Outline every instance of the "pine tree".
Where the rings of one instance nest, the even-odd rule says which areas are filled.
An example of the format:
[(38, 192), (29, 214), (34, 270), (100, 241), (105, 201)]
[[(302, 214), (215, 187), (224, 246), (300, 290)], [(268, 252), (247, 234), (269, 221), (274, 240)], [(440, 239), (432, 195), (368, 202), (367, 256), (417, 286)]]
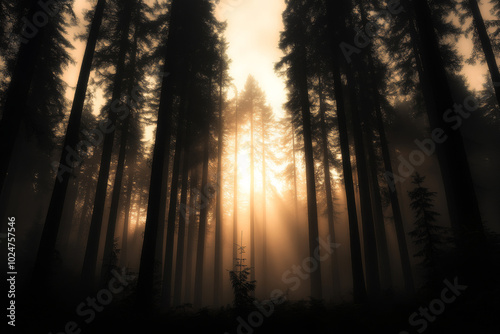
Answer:
[(230, 280), (232, 285), (235, 298), (233, 304), (237, 310), (243, 310), (247, 309), (251, 307), (254, 300), (253, 294), (255, 290), (256, 286), (256, 280), (248, 280), (251, 273), (252, 268), (247, 267), (244, 263), (245, 259), (242, 255), (246, 253), (245, 250), (246, 246), (243, 246), (243, 231), (241, 234), (241, 244), (237, 244), (238, 251), (239, 257), (235, 259), (235, 265), (233, 270), (229, 272)]
[[(281, 34), (279, 47), (287, 54), (275, 66), (276, 71), (286, 67), (287, 81), (287, 87), (289, 91), (289, 103), (293, 108), (294, 113), (300, 115), (294, 117), (300, 117), (303, 136), (307, 191), (309, 252), (311, 257), (314, 257), (314, 251), (319, 245), (318, 239), (319, 235), (314, 161), (312, 140), (311, 103), (309, 99), (309, 87), (308, 76), (310, 56), (308, 50), (311, 33), (307, 23), (312, 20), (306, 2), (293, 0), (287, 2), (287, 7), (283, 14), (283, 20), (286, 30)], [(311, 273), (311, 296), (315, 298), (322, 298), (321, 268), (318, 262), (318, 268)]]
[(409, 233), (418, 249), (414, 256), (422, 259), (421, 265), (426, 270), (427, 280), (434, 281), (438, 280), (439, 266), (439, 260), (445, 241), (443, 235), (447, 228), (435, 224), (440, 214), (434, 210), (434, 199), (437, 193), (431, 191), (423, 185), (425, 178), (416, 172), (412, 177), (412, 182), (415, 186), (414, 190), (407, 192), (411, 201), (410, 207), (414, 213), (415, 219), (415, 229)]
[(326, 1), (328, 22), (328, 30), (331, 40), (330, 44), (332, 49), (331, 58), (331, 63), (334, 85), (334, 90), (337, 107), (337, 116), (339, 127), (339, 139), (341, 148), (343, 171), (348, 212), (351, 258), (353, 281), (353, 297), (355, 302), (362, 302), (366, 297), (366, 293), (365, 280), (363, 270), (358, 222), (356, 206), (349, 140), (346, 110), (347, 102), (343, 94), (344, 89), (341, 74), (341, 66), (342, 60), (338, 46), (343, 37), (343, 34), (345, 18), (341, 15), (342, 9), (340, 2), (335, 2)]

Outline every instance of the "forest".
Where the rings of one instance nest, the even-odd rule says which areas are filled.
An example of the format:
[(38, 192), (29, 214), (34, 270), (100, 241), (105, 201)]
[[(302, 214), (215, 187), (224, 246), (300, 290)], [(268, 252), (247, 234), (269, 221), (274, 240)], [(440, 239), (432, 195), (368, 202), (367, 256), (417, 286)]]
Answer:
[(499, 333), (500, 275), (500, 0), (0, 0), (0, 236), (4, 333), (335, 333)]

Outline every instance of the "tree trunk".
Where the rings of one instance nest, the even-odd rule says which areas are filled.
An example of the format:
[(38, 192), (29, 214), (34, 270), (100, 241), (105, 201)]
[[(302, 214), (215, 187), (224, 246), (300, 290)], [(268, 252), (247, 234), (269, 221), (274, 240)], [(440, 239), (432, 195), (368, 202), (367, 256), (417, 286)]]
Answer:
[[(94, 204), (88, 240), (84, 260), (81, 279), (82, 287), (88, 292), (94, 285), (101, 229), (107, 192), (107, 188), (114, 140), (114, 128), (116, 125), (117, 114), (109, 109), (108, 112), (109, 127), (110, 131), (104, 135), (104, 141)], [(119, 57), (116, 64), (116, 70), (114, 79), (112, 96), (110, 106), (121, 98), (123, 82), (125, 73), (125, 60), (129, 50), (128, 36), (131, 24), (132, 10), (130, 6), (122, 20), (122, 27), (120, 41)]]
[(130, 122), (130, 115), (124, 122), (121, 135), (120, 147), (117, 166), (112, 195), (111, 204), (107, 227), (107, 231), (105, 237), (105, 241), (102, 266), (101, 269), (101, 285), (104, 286), (111, 277), (111, 271), (116, 264), (111, 263), (113, 260), (112, 256), (114, 244), (116, 224), (118, 216), (119, 204), (120, 196), (123, 190), (122, 184), (125, 165), (125, 161), (127, 144), (128, 130)]
[(378, 254), (381, 285), (382, 283), (386, 286), (388, 291), (392, 291), (392, 279), (389, 254), (387, 240), (383, 210), (383, 206), (378, 177), (378, 160), (375, 151), (376, 149), (372, 132), (368, 129), (366, 140), (365, 139), (368, 155), (368, 163), (369, 167), (367, 171), (371, 180), (372, 205), (374, 210), (374, 219), (375, 235)]
[(87, 231), (86, 230), (86, 222), (88, 217), (88, 213), (92, 209), (88, 207), (91, 205), (93, 199), (92, 196), (92, 191), (94, 183), (93, 182), (88, 185), (88, 187), (86, 193), (85, 199), (82, 206), (79, 226), (78, 230), (77, 241), (77, 245), (79, 245), (75, 248), (79, 249), (83, 246), (86, 239), (85, 236)]
[(73, 229), (75, 227), (74, 220), (74, 215), (78, 198), (80, 183), (74, 178), (69, 186), (69, 190), (66, 197), (66, 206), (63, 210), (61, 221), (64, 223), (60, 233), (61, 234), (59, 244), (60, 252), (68, 252), (68, 247)]
[(262, 133), (262, 184), (262, 212), (263, 217), (262, 224), (263, 231), (262, 250), (263, 263), (262, 264), (262, 271), (264, 274), (262, 277), (262, 289), (263, 293), (268, 294), (267, 285), (268, 256), (267, 253), (267, 223), (266, 200), (266, 142), (265, 144), (266, 136), (266, 126), (264, 118), (264, 109), (262, 109), (261, 119)]
[[(45, 222), (32, 276), (36, 286), (46, 276), (47, 270), (49, 270), (51, 257), (54, 250), (61, 221), (63, 206), (65, 200), (69, 179), (72, 175), (72, 167), (67, 165), (72, 162), (70, 149), (75, 149), (79, 138), (79, 132), (84, 104), (93, 58), (105, 7), (106, 0), (99, 0), (96, 6), (94, 17), (92, 21), (75, 93), (62, 152), (59, 164), (59, 170), (52, 193), (51, 199)], [(29, 62), (34, 64), (33, 57), (32, 50), (29, 55)], [(70, 171), (64, 172), (68, 166)], [(0, 172), (0, 178), (3, 177), (1, 171)], [(2, 182), (0, 182), (0, 190)]]
[(234, 168), (234, 183), (233, 214), (233, 247), (232, 245), (233, 253), (233, 268), (235, 268), (237, 261), (238, 254), (237, 253), (238, 223), (237, 225), (238, 207), (237, 203), (238, 193), (238, 92), (236, 92), (235, 101), (235, 148), (234, 155), (235, 153)]
[(256, 275), (255, 274), (256, 269), (255, 266), (255, 203), (255, 195), (254, 188), (255, 184), (254, 169), (254, 112), (253, 97), (250, 108), (250, 167), (250, 202), (249, 200), (250, 206), (250, 271), (251, 269), (250, 279), (251, 281), (255, 280)]
[(355, 150), (357, 171), (359, 187), (360, 204), (362, 221), (365, 260), (367, 291), (370, 296), (377, 297), (380, 292), (380, 284), (378, 258), (377, 243), (375, 237), (374, 221), (370, 191), (366, 155), (363, 137), (364, 128), (357, 103), (358, 99), (355, 82), (354, 74), (348, 67), (347, 74), (351, 107), (351, 117)]
[[(319, 232), (317, 210), (317, 205), (315, 179), (314, 162), (312, 142), (310, 106), (308, 91), (308, 84), (306, 68), (307, 68), (307, 59), (305, 46), (301, 45), (300, 54), (301, 60), (299, 64), (301, 67), (298, 79), (298, 88), (300, 96), (301, 111), (303, 128), (304, 146), (306, 173), (307, 195), (308, 217), (309, 255), (314, 260), (316, 250), (320, 250), (319, 237)], [(311, 289), (311, 296), (318, 299), (322, 298), (321, 272), (319, 259), (316, 259), (317, 269), (312, 271), (310, 279)]]
[(459, 241), (466, 251), (473, 251), (469, 253), (472, 264), (477, 254), (474, 250), (484, 244), (484, 233), (481, 216), (469, 165), (467, 156), (460, 131), (453, 129), (451, 124), (444, 120), (444, 115), (448, 109), (454, 110), (454, 102), (449, 84), (447, 80), (447, 75), (439, 48), (439, 43), (433, 25), (428, 23), (433, 21), (427, 1), (412, 2), (417, 24), (421, 39), (421, 54), (424, 71), (430, 76), (429, 84), (434, 97), (434, 102), (436, 107), (435, 112), (429, 114), (430, 125), (434, 129), (442, 129), (444, 134), (441, 138), (445, 140), (440, 144), (434, 143), (439, 159), (443, 181), (445, 186), (447, 204), (452, 225), (458, 231)]
[[(112, 264), (112, 256), (114, 245), (116, 224), (118, 218), (119, 202), (122, 191), (122, 184), (125, 167), (125, 161), (127, 150), (127, 145), (129, 134), (129, 129), (131, 122), (131, 115), (127, 115), (129, 116), (123, 121), (122, 125), (118, 159), (116, 173), (112, 195), (110, 212), (109, 216), (103, 256), (103, 261), (101, 269), (101, 285), (104, 286), (108, 281), (110, 279), (111, 271), (118, 263)], [(134, 34), (134, 37), (132, 47), (130, 51), (130, 68), (135, 74), (136, 68), (136, 63), (138, 47), (137, 42), (137, 34)], [(134, 88), (134, 77), (128, 79), (128, 95), (130, 96)], [(129, 166), (133, 166), (130, 162)]]
[(500, 74), (491, 42), (478, 4), (477, 0), (467, 0), (468, 7), (472, 14), (473, 18), (473, 22), (478, 34), (488, 67), (493, 84), (497, 101), (500, 108)]
[(215, 224), (215, 238), (214, 277), (214, 303), (217, 307), (223, 299), (222, 279), (223, 247), (223, 243), (222, 238), (223, 234), (222, 221), (222, 207), (221, 209), (222, 201), (222, 164), (223, 142), (224, 133), (222, 112), (223, 110), (223, 92), (222, 73), (220, 74), (219, 91), (219, 101), (218, 105), (219, 109), (218, 122), (218, 150), (217, 173), (217, 184)]
[[(324, 183), (327, 206), (328, 226), (331, 239), (332, 242), (336, 242), (336, 237), (334, 221), (334, 211), (330, 170), (328, 133), (326, 127), (326, 107), (324, 101), (323, 90), (323, 85), (320, 78), (320, 81), (318, 87), (318, 91), (320, 103), (320, 112), (321, 142), (323, 154), (323, 171), (325, 179)], [(334, 291), (335, 294), (340, 294), (340, 276), (338, 258), (338, 254), (335, 250), (333, 254), (332, 263), (332, 276)]]
[(155, 256), (156, 262), (159, 266), (157, 269), (158, 276), (161, 281), (163, 278), (163, 274), (165, 259), (166, 224), (167, 205), (169, 186), (168, 188), (169, 174), (170, 152), (170, 142), (169, 140), (164, 156), (163, 175), (165, 176), (162, 181), (161, 190), (160, 204), (158, 225), (156, 247)]
[(334, 88), (335, 98), (337, 102), (337, 117), (339, 129), (339, 137), (341, 150), (346, 197), (349, 221), (350, 248), (353, 283), (353, 298), (355, 303), (359, 303), (365, 300), (366, 296), (366, 291), (361, 252), (361, 247), (355, 197), (354, 185), (347, 126), (346, 105), (343, 94), (341, 72), (340, 74), (339, 51), (337, 47), (340, 43), (339, 33), (343, 27), (335, 27), (334, 22), (342, 22), (336, 17), (340, 14), (339, 3), (327, 2), (327, 8), (330, 24), (329, 29), (333, 40), (332, 43), (332, 70), (334, 82)]
[(182, 159), (182, 154), (184, 150), (186, 114), (185, 107), (187, 103), (187, 97), (184, 92), (180, 105), (180, 117), (177, 131), (175, 153), (173, 165), (172, 177), (170, 191), (170, 198), (167, 225), (167, 236), (166, 243), (165, 260), (162, 284), (162, 305), (166, 307), (170, 307), (172, 302), (171, 298), (172, 288), (174, 251), (175, 233), (175, 223), (177, 215), (177, 207), (179, 187), (180, 166)]
[(120, 259), (121, 267), (128, 268), (128, 237), (131, 203), (132, 198), (133, 194), (133, 186), (134, 176), (133, 167), (130, 163), (128, 173), (127, 198), (125, 205), (125, 214), (123, 226), (122, 237), (122, 245), (120, 253)]
[(295, 216), (295, 220), (298, 220), (298, 202), (297, 187), (297, 183), (296, 162), (296, 157), (295, 136), (295, 128), (292, 120), (291, 124), (292, 128), (292, 147), (293, 167), (294, 188), (294, 202)]
[[(196, 262), (195, 286), (194, 295), (194, 307), (200, 307), (202, 303), (203, 283), (203, 272), (205, 244), (206, 230), (209, 200), (207, 198), (207, 203), (203, 203), (203, 197), (200, 197), (200, 208), (199, 229)], [(202, 191), (206, 190), (208, 185), (209, 149), (210, 132), (208, 124), (205, 124), (204, 135), (203, 163), (202, 184)]]
[(165, 155), (169, 155), (169, 149), (171, 134), (170, 124), (172, 119), (173, 89), (173, 79), (171, 74), (174, 69), (174, 65), (171, 60), (175, 57), (175, 49), (174, 42), (176, 38), (176, 30), (179, 23), (178, 12), (182, 3), (178, 0), (173, 0), (171, 6), (171, 16), (165, 57), (164, 72), (161, 91), (156, 134), (155, 143), (153, 151), (153, 158), (145, 233), (141, 255), (139, 275), (137, 285), (137, 296), (136, 305), (139, 309), (151, 306), (153, 301), (153, 287), (154, 281), (156, 245), (161, 204), (161, 186), (167, 176), (163, 174), (165, 161)]
[[(408, 249), (402, 216), (398, 196), (397, 191), (394, 187), (394, 190), (390, 189), (389, 193), (393, 214), (396, 233), (398, 244), (398, 248), (401, 261), (403, 276), (405, 284), (405, 291), (409, 294), (414, 294), (414, 285)], [(382, 114), (379, 106), (376, 106), (376, 112), (377, 124), (381, 145), (384, 164), (384, 169), (389, 173), (393, 174), (393, 172), (390, 155)]]
[(188, 239), (187, 246), (186, 273), (185, 296), (185, 300), (188, 304), (192, 302), (191, 297), (193, 288), (192, 284), (193, 268), (193, 259), (196, 251), (195, 244), (196, 235), (197, 201), (199, 193), (198, 192), (200, 168), (197, 166), (193, 170), (190, 181), (189, 209)]
[[(181, 187), (180, 208), (177, 248), (176, 258), (176, 262), (173, 305), (177, 306), (181, 304), (181, 297), (183, 278), (184, 253), (186, 224), (187, 208), (188, 180), (190, 168), (190, 143), (187, 143), (184, 150)], [(189, 136), (189, 129), (185, 131)]]
[[(34, 74), (36, 60), (40, 53), (43, 38), (47, 24), (38, 29), (31, 38), (27, 38), (21, 43), (17, 57), (17, 59), (6, 94), (4, 108), (0, 122), (0, 155), (2, 158), (0, 161), (0, 192), (2, 191), (16, 141), (22, 121), (25, 115), (26, 105), (26, 98), (29, 92)], [(45, 232), (42, 236), (42, 240), (40, 244), (35, 265), (35, 271), (32, 279), (35, 286), (43, 284), (43, 280), (46, 275), (55, 245), (57, 234), (54, 236)], [(38, 0), (31, 0), (27, 17), (31, 18), (37, 13), (44, 12)], [(59, 201), (57, 205), (62, 206), (63, 201)], [(30, 34), (25, 28), (26, 35)]]

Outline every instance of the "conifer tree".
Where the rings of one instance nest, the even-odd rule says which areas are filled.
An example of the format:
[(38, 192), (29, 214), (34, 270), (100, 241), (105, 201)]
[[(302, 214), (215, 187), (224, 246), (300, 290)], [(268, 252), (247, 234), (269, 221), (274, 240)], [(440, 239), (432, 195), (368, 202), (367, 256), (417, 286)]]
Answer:
[(412, 177), (412, 182), (415, 186), (414, 190), (407, 192), (411, 201), (410, 207), (414, 213), (415, 221), (415, 229), (409, 233), (418, 249), (414, 256), (422, 259), (421, 265), (427, 272), (427, 279), (432, 280), (436, 280), (439, 270), (439, 257), (442, 251), (445, 241), (443, 233), (445, 232), (446, 228), (436, 224), (440, 215), (438, 212), (434, 211), (434, 199), (438, 193), (431, 191), (423, 185), (425, 178), (416, 172)]

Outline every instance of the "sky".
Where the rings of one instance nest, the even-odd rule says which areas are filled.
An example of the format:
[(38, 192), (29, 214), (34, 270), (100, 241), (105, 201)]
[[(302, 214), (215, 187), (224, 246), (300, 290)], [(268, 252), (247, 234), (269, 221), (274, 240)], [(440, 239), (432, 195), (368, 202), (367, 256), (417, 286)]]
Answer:
[(274, 71), (274, 64), (280, 60), (283, 54), (278, 47), (280, 36), (283, 26), (281, 15), (285, 8), (285, 0), (221, 0), (216, 11), (216, 17), (223, 21), (227, 21), (226, 39), (229, 44), (228, 55), (232, 62), (230, 66), (230, 74), (239, 92), (242, 90), (249, 74), (254, 76), (267, 96), (267, 101), (272, 107), (275, 114), (282, 114), (282, 106), (286, 100), (286, 90), (284, 82), (284, 78), (278, 77)]
[[(276, 116), (284, 115), (283, 105), (286, 101), (286, 87), (283, 78), (278, 76), (274, 70), (274, 64), (279, 61), (283, 54), (278, 47), (280, 33), (283, 29), (281, 15), (285, 8), (285, 0), (221, 0), (216, 8), (216, 17), (220, 20), (227, 22), (226, 39), (229, 44), (228, 55), (231, 60), (230, 69), (230, 75), (234, 79), (233, 83), (241, 92), (249, 74), (254, 76), (266, 94), (267, 100)], [(69, 38), (75, 47), (71, 53), (75, 62), (74, 66), (69, 66), (65, 74), (65, 79), (69, 86), (66, 96), (71, 101), (73, 97), (85, 44), (73, 39), (75, 30), (72, 29)], [(462, 72), (466, 75), (471, 88), (479, 90), (484, 82), (484, 75), (486, 71), (485, 65), (471, 65), (465, 64)], [(88, 9), (92, 6), (88, 0), (76, 0), (74, 9), (80, 21), (78, 32), (83, 32), (83, 9)], [(471, 42), (462, 37), (457, 46), (460, 53), (466, 57), (470, 54)], [(487, 9), (483, 8), (482, 12), (485, 18), (492, 18)], [(230, 88), (228, 97), (232, 98), (235, 90)]]

